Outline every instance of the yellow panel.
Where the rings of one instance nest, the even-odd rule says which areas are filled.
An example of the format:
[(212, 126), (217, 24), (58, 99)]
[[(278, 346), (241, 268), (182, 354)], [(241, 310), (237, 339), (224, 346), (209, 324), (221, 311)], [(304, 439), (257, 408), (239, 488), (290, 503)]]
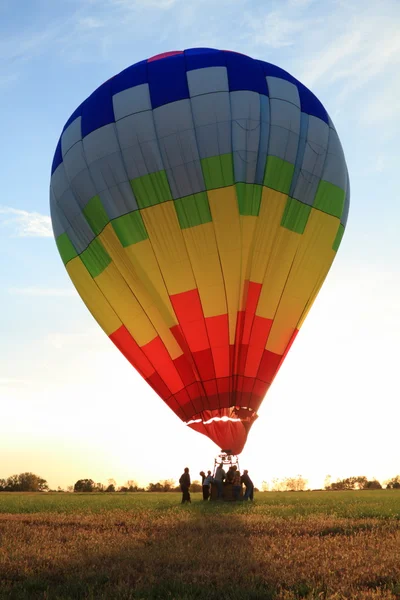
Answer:
[[(131, 291), (131, 301), (134, 306), (139, 305), (141, 311), (145, 313), (153, 328), (160, 336), (167, 348), (172, 358), (182, 355), (182, 350), (170, 330), (170, 327), (177, 323), (171, 317), (170, 312), (164, 309), (163, 314), (160, 312), (159, 308), (161, 301), (153, 286), (147, 286), (148, 281), (143, 281), (141, 277), (143, 272), (137, 270), (129, 259), (129, 255), (124, 250), (111, 224), (108, 224), (99, 237), (102, 243), (111, 258), (123, 281)], [(143, 334), (137, 334), (135, 333), (136, 327), (136, 321), (132, 325), (132, 335), (136, 338), (137, 335), (144, 336), (144, 338), (148, 335), (146, 327), (141, 324)], [(143, 324), (147, 320), (142, 318)], [(166, 321), (164, 317), (168, 317)]]
[(151, 322), (114, 263), (110, 263), (104, 271), (94, 279), (125, 326), (137, 342), (140, 347), (149, 342), (157, 336), (157, 332)]
[(230, 343), (233, 344), (235, 339), (237, 313), (240, 307), (240, 282), (241, 278), (240, 274), (241, 258), (241, 232), (239, 215), (235, 186), (207, 191), (219, 253), (222, 266), (227, 300), (229, 324), (229, 331)]
[(108, 336), (121, 327), (122, 323), (98, 286), (89, 273), (79, 257), (75, 257), (66, 266), (67, 271), (79, 294), (93, 316)]
[(174, 206), (173, 201), (166, 202), (141, 210), (141, 214), (165, 282), (168, 292), (171, 295), (191, 290), (196, 287), (195, 281)]
[(240, 288), (241, 310), (245, 310), (246, 300), (247, 300), (244, 296), (244, 282), (250, 280), (254, 245), (256, 228), (259, 217), (247, 215), (240, 215), (240, 221), (242, 245), (241, 271), (240, 282)]
[(332, 263), (335, 254), (332, 247), (337, 232), (338, 222), (337, 218), (312, 208), (312, 210), (305, 231), (300, 237), (300, 243), (280, 302), (276, 313), (267, 344), (266, 349), (282, 355), (294, 331), (304, 319), (307, 312)]
[(257, 221), (251, 258), (251, 268), (250, 281), (261, 284), (264, 280), (266, 270), (276, 242), (276, 237), (281, 228), (280, 226), (288, 195), (263, 187), (262, 196), (259, 215)]
[(273, 245), (268, 247), (269, 254), (266, 257), (266, 268), (259, 301), (256, 311), (256, 315), (270, 319), (274, 319), (278, 306), (294, 260), (295, 255), (301, 240), (301, 234), (293, 232), (283, 227), (279, 226), (275, 234)]
[(149, 239), (146, 239), (142, 241), (128, 246), (124, 250), (140, 280), (153, 298), (156, 303), (159, 310), (168, 326), (171, 327), (177, 324), (176, 318), (159, 266)]
[(182, 230), (183, 235), (198, 289), (205, 317), (215, 316), (227, 313), (227, 307), (224, 282), (221, 269), (213, 223), (207, 223)]

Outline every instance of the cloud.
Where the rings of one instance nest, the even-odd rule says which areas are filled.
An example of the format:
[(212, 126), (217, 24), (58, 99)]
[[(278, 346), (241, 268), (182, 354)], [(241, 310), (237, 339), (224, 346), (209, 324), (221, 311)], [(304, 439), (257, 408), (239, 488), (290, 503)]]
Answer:
[(259, 12), (254, 14), (247, 14), (246, 21), (249, 28), (249, 36), (253, 45), (267, 46), (277, 49), (295, 45), (297, 40), (298, 35), (306, 31), (316, 23), (316, 19), (303, 15), (303, 11), (310, 2), (292, 0), (287, 3), (282, 3), (280, 7), (265, 14)]
[(42, 288), (38, 287), (26, 287), (22, 288), (9, 288), (7, 293), (14, 295), (30, 296), (41, 297), (67, 297), (76, 296), (77, 293), (75, 289)]
[(29, 212), (25, 210), (4, 206), (0, 206), (0, 224), (13, 229), (17, 237), (51, 237), (53, 236), (50, 217), (36, 212)]

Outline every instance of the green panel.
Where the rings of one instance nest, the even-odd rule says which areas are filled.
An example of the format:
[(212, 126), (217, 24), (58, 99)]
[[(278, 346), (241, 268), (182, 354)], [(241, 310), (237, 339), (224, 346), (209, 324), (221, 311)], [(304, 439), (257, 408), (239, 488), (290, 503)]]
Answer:
[(174, 203), (181, 229), (183, 229), (203, 224), (212, 221), (207, 194), (206, 191), (178, 199)]
[(233, 185), (234, 181), (233, 161), (233, 157), (231, 153), (221, 155), (203, 159), (201, 161), (202, 169), (206, 187), (208, 189), (214, 189)]
[(68, 233), (64, 233), (57, 237), (56, 242), (60, 255), (65, 265), (71, 260), (77, 256), (77, 253), (74, 247), (67, 234)]
[(312, 207), (297, 200), (290, 197), (288, 197), (281, 223), (282, 226), (292, 231), (302, 234), (306, 226)]
[(93, 278), (99, 275), (110, 263), (111, 259), (99, 240), (97, 238), (92, 241), (88, 247), (80, 256), (81, 259), (87, 269)]
[(131, 180), (130, 183), (138, 204), (139, 208), (145, 208), (173, 199), (165, 170), (153, 173)]
[(118, 237), (123, 247), (126, 247), (144, 240), (148, 238), (148, 235), (139, 210), (137, 210), (117, 218), (112, 221), (112, 225), (116, 234)]
[(240, 183), (236, 183), (236, 191), (238, 200), (239, 212), (241, 215), (245, 215), (258, 216), (260, 207), (262, 192), (262, 185)]
[(84, 208), (83, 211), (86, 219), (94, 233), (97, 235), (103, 230), (109, 221), (108, 215), (105, 210), (99, 197), (96, 195), (90, 200)]
[(326, 181), (321, 180), (318, 187), (314, 203), (314, 207), (319, 209), (324, 212), (332, 215), (341, 218), (343, 211), (345, 200), (345, 191), (337, 186)]
[(280, 192), (287, 194), (289, 193), (294, 172), (294, 165), (275, 156), (268, 156), (264, 178), (264, 185)]
[(344, 226), (341, 224), (340, 224), (338, 229), (337, 234), (334, 241), (332, 248), (335, 251), (337, 251), (339, 247), (342, 240), (342, 238), (344, 234)]

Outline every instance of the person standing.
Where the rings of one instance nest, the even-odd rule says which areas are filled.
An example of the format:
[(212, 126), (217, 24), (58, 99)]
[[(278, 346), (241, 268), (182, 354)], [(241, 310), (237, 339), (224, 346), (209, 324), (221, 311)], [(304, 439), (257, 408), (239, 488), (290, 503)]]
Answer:
[(224, 481), (226, 477), (226, 473), (223, 468), (223, 462), (222, 464), (221, 462), (216, 470), (214, 477), (214, 482), (216, 483), (217, 487), (217, 499), (222, 499), (223, 495), (223, 481)]
[(243, 500), (253, 500), (254, 489), (254, 485), (249, 475), (248, 474), (248, 470), (244, 470), (241, 479), (241, 484), (242, 482), (245, 486), (245, 491), (244, 495)]
[(189, 468), (185, 467), (184, 472), (181, 476), (179, 480), (180, 488), (181, 486), (182, 496), (182, 500), (181, 502), (182, 504), (186, 502), (191, 503), (191, 499), (189, 489), (191, 484), (191, 480), (189, 472)]
[(210, 486), (213, 479), (211, 471), (209, 470), (207, 474), (208, 475), (204, 477), (202, 484), (203, 496), (203, 500), (206, 501), (209, 499), (210, 493)]
[(235, 501), (239, 500), (241, 492), (242, 486), (240, 471), (238, 470), (236, 465), (234, 465), (233, 469), (234, 473), (233, 478), (233, 497)]

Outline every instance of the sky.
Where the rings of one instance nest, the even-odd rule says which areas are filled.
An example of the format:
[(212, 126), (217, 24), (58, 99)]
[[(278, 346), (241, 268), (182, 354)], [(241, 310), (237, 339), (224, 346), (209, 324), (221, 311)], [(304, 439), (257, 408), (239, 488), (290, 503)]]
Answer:
[(240, 467), (248, 469), (256, 484), (302, 473), (312, 487), (322, 487), (325, 476), (342, 477), (362, 474), (384, 480), (400, 472), (400, 448), (398, 440), (400, 413), (398, 374), (400, 327), (400, 203), (398, 187), (400, 121), (397, 117), (400, 92), (400, 2), (392, 0), (211, 0), (0, 0), (0, 173), (0, 478), (30, 470), (47, 479), (51, 487), (65, 487), (86, 476), (102, 483), (113, 477), (119, 485), (133, 478), (141, 484), (168, 478), (178, 479), (186, 464), (193, 474), (212, 467), (218, 448), (208, 439), (186, 427), (140, 377), (100, 329), (77, 294), (63, 266), (52, 235), (49, 208), (49, 181), (53, 154), (64, 123), (76, 107), (103, 82), (131, 64), (162, 52), (199, 46), (234, 50), (281, 66), (309, 87), (324, 104), (341, 138), (350, 175), (351, 203), (347, 227), (338, 255), (311, 312), (264, 401), (240, 459)]

